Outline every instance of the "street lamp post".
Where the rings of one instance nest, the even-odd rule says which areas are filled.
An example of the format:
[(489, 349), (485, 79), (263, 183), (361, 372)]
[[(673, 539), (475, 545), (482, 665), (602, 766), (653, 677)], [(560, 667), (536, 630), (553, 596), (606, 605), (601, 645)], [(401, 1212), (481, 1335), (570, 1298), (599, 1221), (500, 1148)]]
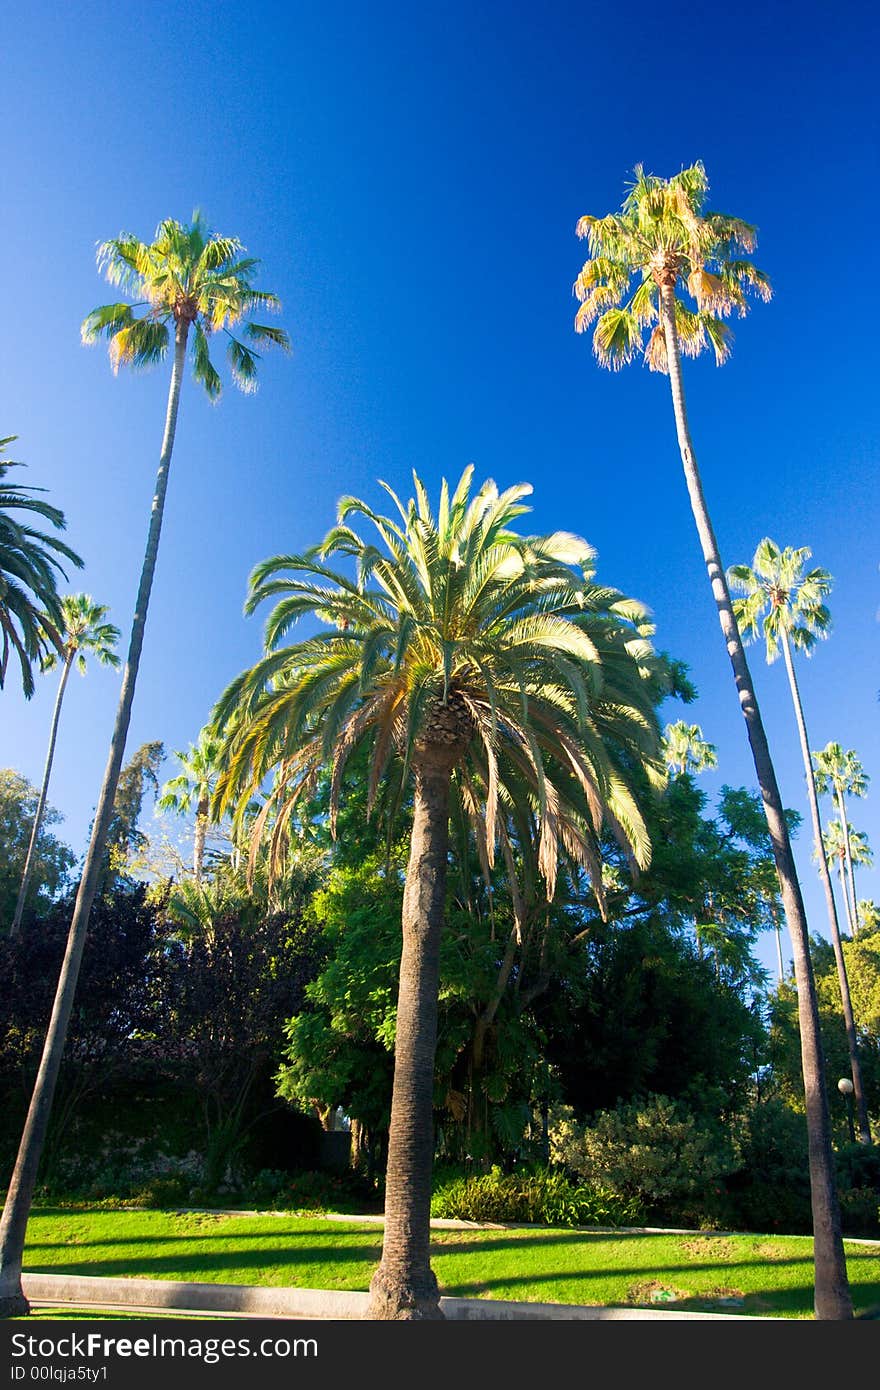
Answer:
[(855, 1144), (855, 1133), (853, 1107), (853, 1095), (854, 1089), (853, 1082), (848, 1078), (842, 1078), (837, 1082), (838, 1089), (845, 1099), (846, 1104), (850, 1143)]

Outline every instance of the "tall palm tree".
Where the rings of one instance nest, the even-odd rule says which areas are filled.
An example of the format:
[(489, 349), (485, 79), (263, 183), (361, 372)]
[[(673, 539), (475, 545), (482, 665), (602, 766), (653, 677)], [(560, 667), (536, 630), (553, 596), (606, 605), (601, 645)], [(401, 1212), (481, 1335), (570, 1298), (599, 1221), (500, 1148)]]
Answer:
[(664, 730), (663, 743), (663, 758), (670, 772), (674, 774), (699, 773), (717, 767), (717, 755), (716, 746), (704, 740), (702, 730), (698, 724), (688, 725), (684, 720), (669, 723)]
[(706, 210), (708, 182), (704, 166), (699, 162), (668, 179), (646, 174), (640, 165), (620, 211), (603, 217), (584, 216), (577, 225), (578, 236), (588, 239), (590, 254), (575, 283), (574, 292), (580, 303), (574, 326), (582, 333), (595, 321), (592, 346), (601, 365), (617, 370), (640, 354), (651, 369), (669, 375), (679, 448), (692, 510), (745, 722), (765, 811), (793, 949), (809, 1144), (815, 1266), (815, 1312), (819, 1319), (850, 1319), (852, 1310), (842, 1238), (815, 985), (809, 951), (808, 924), (774, 768), (702, 484), (688, 422), (681, 365), (682, 356), (695, 356), (710, 347), (720, 365), (730, 352), (730, 329), (723, 320), (733, 312), (746, 313), (751, 293), (766, 301), (772, 294), (767, 277), (746, 258), (756, 244), (756, 230), (741, 219)]
[(195, 810), (193, 869), (196, 881), (201, 880), (206, 839), (210, 816), (210, 805), (217, 777), (220, 742), (216, 734), (208, 726), (200, 731), (196, 744), (191, 744), (187, 752), (177, 751), (175, 755), (182, 769), (181, 773), (165, 783), (157, 803), (160, 809), (169, 809), (183, 815)]
[(52, 648), (42, 662), (44, 671), (52, 669), (61, 661), (61, 674), (53, 712), (45, 767), (10, 935), (15, 937), (19, 932), (34, 865), (36, 848), (47, 798), (61, 709), (70, 672), (75, 662), (81, 675), (85, 675), (87, 670), (86, 655), (94, 656), (100, 664), (119, 668), (120, 660), (114, 649), (120, 635), (118, 628), (105, 620), (108, 606), (97, 604), (89, 594), (78, 593), (64, 596), (60, 603), (60, 632), (63, 644), (63, 659)]
[[(472, 468), (467, 468), (452, 496), (444, 480), (436, 516), (419, 477), (407, 506), (389, 490), (399, 518), (384, 517), (353, 497), (340, 501), (338, 524), (314, 551), (275, 557), (255, 567), (245, 611), (277, 599), (265, 627), (266, 656), (232, 683), (216, 705), (212, 722), (222, 730), (233, 716), (215, 803), (219, 815), (232, 808), (236, 820), (271, 773), (275, 779), (254, 829), (254, 849), (269, 817), (274, 817), (269, 862), (279, 867), (294, 816), (325, 766), (330, 766), (330, 823), (335, 825), (347, 759), (360, 746), (369, 749), (368, 797), (371, 812), (383, 789), (412, 789), (413, 817), (402, 913), (403, 949), (400, 970), (382, 1260), (371, 1282), (370, 1318), (439, 1318), (438, 1288), (429, 1258), (433, 1096), (440, 935), (443, 927), (452, 804), (466, 816), (488, 866), (510, 847), (508, 823), (516, 826), (524, 848), (532, 816), (537, 826), (536, 864), (548, 899), (553, 896), (560, 845), (587, 873), (602, 902), (599, 832), (609, 826), (637, 863), (646, 864), (651, 848), (626, 769), (636, 761), (659, 786), (664, 781), (654, 703), (659, 660), (652, 651), (643, 607), (594, 581), (591, 547), (568, 533), (528, 538), (511, 529), (531, 488), (521, 484), (500, 493), (491, 480), (471, 495)], [(305, 615), (319, 618), (329, 630), (287, 646), (291, 626)], [(358, 514), (375, 526), (379, 540), (364, 539), (347, 521)], [(354, 565), (354, 578), (328, 564), (333, 554)]]
[[(850, 823), (845, 830), (839, 819), (832, 819), (827, 825), (823, 833), (823, 846), (828, 860), (837, 862), (842, 896), (843, 896), (850, 935), (854, 937), (862, 924), (863, 913), (853, 914), (848, 892), (846, 873), (847, 845), (853, 864), (865, 867), (872, 867), (873, 857), (866, 833), (854, 829)], [(859, 904), (860, 910), (866, 900)]]
[[(12, 467), (25, 467), (22, 463), (0, 457), (0, 690), (4, 687), (9, 657), (13, 650), (18, 656), (24, 696), (29, 699), (34, 691), (33, 666), (59, 647), (62, 617), (57, 586), (58, 575), (67, 578), (59, 556), (81, 569), (83, 561), (68, 545), (29, 524), (32, 518), (39, 518), (64, 531), (66, 524), (63, 512), (35, 494), (46, 491), (9, 482), (7, 476)], [(12, 435), (0, 440), (0, 456), (18, 437)], [(23, 518), (13, 516), (14, 512), (31, 514)]]
[(861, 1143), (871, 1143), (867, 1106), (862, 1081), (856, 1029), (832, 883), (824, 847), (819, 804), (803, 706), (794, 664), (792, 648), (809, 656), (817, 641), (828, 637), (831, 617), (824, 600), (831, 590), (831, 575), (822, 568), (805, 569), (812, 552), (807, 548), (780, 547), (767, 536), (757, 546), (751, 565), (734, 565), (727, 573), (731, 589), (744, 596), (734, 601), (734, 613), (746, 643), (763, 634), (768, 665), (774, 663), (781, 651), (786, 668), (800, 743), (813, 831), (814, 851), (822, 881), (838, 976)]
[[(258, 266), (236, 239), (210, 233), (197, 213), (188, 227), (171, 219), (161, 223), (151, 244), (126, 233), (99, 246), (97, 260), (108, 281), (130, 295), (135, 303), (117, 302), (94, 309), (81, 326), (86, 344), (106, 336), (114, 372), (121, 366), (146, 367), (165, 359), (173, 342), (173, 357), (162, 444), (145, 551), (115, 725), (42, 1058), (0, 1225), (0, 1315), (28, 1309), (20, 1278), (25, 1230), (59, 1069), (93, 900), (97, 890), (130, 718), (159, 543), (187, 351), (190, 346), (193, 375), (213, 401), (220, 395), (221, 379), (209, 356), (209, 335), (225, 334), (233, 379), (244, 392), (255, 390), (259, 345), (290, 346), (283, 330), (249, 321), (253, 311), (278, 308), (276, 296), (252, 288)], [(241, 324), (241, 337), (232, 333)]]
[(858, 928), (857, 903), (854, 874), (854, 860), (850, 839), (845, 798), (854, 796), (860, 798), (866, 796), (869, 780), (854, 749), (844, 750), (838, 742), (830, 741), (823, 750), (812, 754), (816, 769), (816, 784), (819, 794), (831, 794), (835, 800), (844, 838), (847, 873), (850, 893), (849, 908), (854, 933)]

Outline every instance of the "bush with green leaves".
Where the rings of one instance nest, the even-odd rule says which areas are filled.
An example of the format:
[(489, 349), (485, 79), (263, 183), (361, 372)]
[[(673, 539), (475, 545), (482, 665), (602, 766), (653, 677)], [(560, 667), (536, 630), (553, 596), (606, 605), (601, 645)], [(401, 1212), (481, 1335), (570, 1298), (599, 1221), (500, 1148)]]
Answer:
[(713, 1210), (722, 1191), (722, 1178), (733, 1162), (718, 1134), (701, 1123), (686, 1107), (663, 1096), (655, 1095), (596, 1114), (590, 1124), (579, 1123), (567, 1107), (553, 1114), (550, 1135), (551, 1159), (585, 1183), (613, 1194), (618, 1200), (635, 1202), (652, 1218), (674, 1220), (686, 1213), (691, 1224), (715, 1224)]
[(487, 1222), (541, 1224), (557, 1227), (571, 1227), (597, 1225), (616, 1226), (636, 1223), (641, 1211), (635, 1201), (622, 1199), (600, 1188), (574, 1184), (564, 1173), (548, 1168), (505, 1174), (495, 1165), (488, 1173), (475, 1175), (437, 1174), (431, 1206), (431, 1217)]

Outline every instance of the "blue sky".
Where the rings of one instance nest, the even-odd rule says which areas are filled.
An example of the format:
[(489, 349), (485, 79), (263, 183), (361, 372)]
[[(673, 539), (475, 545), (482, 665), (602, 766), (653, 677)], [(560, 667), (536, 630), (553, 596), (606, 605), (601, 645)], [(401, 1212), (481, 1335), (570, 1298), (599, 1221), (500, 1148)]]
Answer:
[[(586, 252), (573, 231), (581, 213), (613, 211), (635, 163), (665, 176), (700, 157), (707, 167), (713, 205), (758, 224), (757, 263), (771, 276), (776, 297), (737, 323), (733, 359), (720, 371), (706, 359), (685, 368), (694, 438), (725, 564), (749, 560), (760, 537), (803, 546), (833, 574), (833, 635), (800, 670), (811, 741), (855, 747), (875, 784), (850, 817), (880, 851), (880, 736), (877, 353), (863, 301), (878, 225), (875, 59), (879, 22), (866, 6), (744, 3), (727, 12), (694, 6), (450, 3), (440, 9), (394, 3), (146, 5), (130, 12), (103, 1), (11, 9), (3, 21), (4, 95), (3, 422), (32, 486), (44, 486), (68, 518), (68, 538), (88, 563), (70, 587), (89, 589), (128, 636), (168, 389), (165, 369), (113, 378), (104, 349), (81, 347), (78, 327), (86, 311), (114, 296), (95, 272), (95, 244), (126, 229), (148, 239), (160, 219), (202, 208), (215, 230), (238, 236), (263, 263), (262, 285), (279, 293), (295, 353), (267, 359), (255, 398), (229, 387), (216, 407), (185, 383), (164, 530), (128, 747), (159, 738), (170, 751), (193, 740), (223, 685), (260, 654), (260, 620), (241, 617), (248, 571), (262, 557), (310, 544), (327, 530), (343, 492), (381, 502), (380, 477), (406, 494), (414, 466), (432, 489), (473, 461), (478, 477), (534, 484), (533, 529), (576, 529), (598, 549), (600, 578), (647, 602), (656, 614), (658, 644), (689, 664), (701, 698), (687, 713), (719, 748), (719, 769), (702, 786), (755, 785), (750, 755), (683, 484), (667, 381), (638, 365), (610, 375), (573, 330), (572, 283)], [(61, 832), (82, 852), (103, 772), (117, 696), (117, 678), (101, 670), (69, 687), (50, 799), (66, 818)], [(55, 685), (49, 676), (29, 703), (9, 680), (0, 711), (0, 762), (39, 780)], [(803, 778), (784, 674), (754, 649), (752, 662), (785, 802), (804, 811)], [(812, 930), (828, 934), (805, 828), (796, 845)], [(878, 869), (860, 874), (859, 895), (880, 897)]]

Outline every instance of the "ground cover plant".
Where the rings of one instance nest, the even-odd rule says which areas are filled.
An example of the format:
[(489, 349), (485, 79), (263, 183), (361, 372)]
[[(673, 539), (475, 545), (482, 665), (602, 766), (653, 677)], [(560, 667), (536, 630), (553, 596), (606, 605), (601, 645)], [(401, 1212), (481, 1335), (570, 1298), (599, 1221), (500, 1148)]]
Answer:
[[(760, 1234), (685, 1233), (480, 1227), (432, 1230), (432, 1258), (442, 1295), (463, 1297), (624, 1306), (671, 1306), (681, 1310), (806, 1319), (813, 1318), (813, 1254), (811, 1238)], [(182, 1279), (200, 1282), (304, 1287), (331, 1290), (366, 1290), (381, 1253), (382, 1226), (285, 1213), (232, 1216), (211, 1212), (81, 1210), (34, 1209), (28, 1227), (24, 1266), (26, 1273), (77, 1273), (91, 1276)], [(857, 1316), (880, 1309), (880, 1244), (846, 1243), (848, 1274)]]

